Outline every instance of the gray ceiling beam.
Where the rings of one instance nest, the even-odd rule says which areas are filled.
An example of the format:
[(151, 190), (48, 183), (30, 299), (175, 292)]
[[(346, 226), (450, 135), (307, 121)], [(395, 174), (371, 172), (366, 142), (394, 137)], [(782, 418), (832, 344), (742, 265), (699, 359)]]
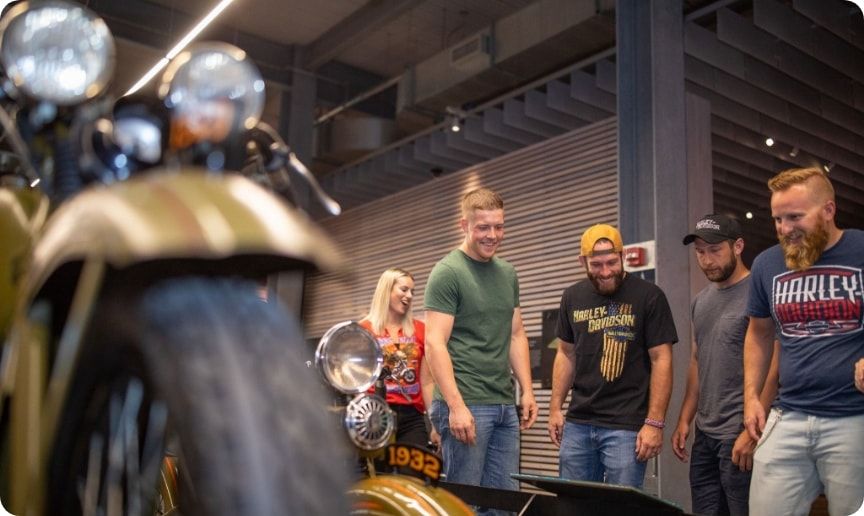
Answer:
[(570, 85), (561, 81), (553, 80), (547, 84), (547, 101), (550, 108), (571, 115), (571, 116), (588, 123), (595, 122), (607, 118), (614, 114), (577, 100), (572, 97)]
[(414, 141), (413, 150), (415, 159), (429, 164), (431, 168), (437, 167), (443, 170), (460, 170), (476, 163), (476, 161), (473, 162), (465, 161), (451, 157), (443, 156), (434, 152), (431, 147), (431, 139), (430, 135), (424, 135)]
[(691, 23), (685, 25), (685, 46), (686, 54), (705, 62), (727, 73), (761, 88), (788, 101), (818, 112), (820, 95), (815, 89), (790, 78), (781, 72), (766, 66), (752, 57), (717, 40), (716, 34), (709, 30), (695, 24)]
[(754, 24), (796, 48), (864, 84), (864, 68), (860, 65), (864, 60), (864, 51), (853, 46), (844, 40), (821, 28), (813, 25), (812, 21), (775, 0), (754, 0), (753, 5)]
[(796, 79), (809, 85), (821, 92), (850, 106), (854, 106), (852, 83), (853, 79), (816, 60), (805, 53), (789, 45), (756, 27), (739, 15), (727, 9), (721, 9), (717, 14), (717, 39)]
[(383, 155), (385, 161), (384, 168), (389, 173), (407, 180), (411, 186), (419, 184), (418, 178), (426, 179), (425, 176), (429, 174), (428, 168), (417, 169), (404, 166), (400, 159), (400, 152), (395, 150), (387, 152)]
[(434, 155), (436, 155), (466, 163), (468, 165), (472, 165), (486, 160), (485, 156), (480, 156), (476, 154), (464, 151), (448, 145), (447, 133), (453, 133), (449, 129), (445, 131), (437, 131), (430, 134), (430, 152)]
[(523, 101), (512, 98), (504, 101), (503, 118), (504, 123), (538, 135), (544, 138), (551, 138), (563, 133), (563, 129), (547, 122), (531, 116), (526, 113), (525, 104)]
[(617, 93), (617, 74), (616, 63), (606, 59), (595, 62), (595, 72), (596, 84), (598, 88), (614, 95)]
[(610, 113), (615, 113), (617, 110), (617, 104), (616, 95), (602, 90), (597, 87), (597, 79), (593, 76), (581, 70), (573, 70), (570, 75), (571, 87), (571, 96), (576, 99), (604, 110)]
[(730, 122), (712, 116), (712, 146), (714, 152), (726, 155), (728, 159), (733, 159), (753, 167), (755, 171), (765, 170), (765, 176), (758, 172), (753, 173), (757, 180), (763, 182), (763, 186), (767, 189), (766, 181), (778, 172), (787, 168), (811, 166), (799, 157), (788, 161), (780, 157), (765, 153), (762, 148), (756, 147), (748, 140), (749, 131)]
[(552, 108), (551, 94), (541, 92), (536, 90), (532, 90), (525, 93), (525, 105), (526, 115), (532, 118), (539, 119), (568, 131), (587, 124), (587, 121), (578, 118), (564, 111)]
[(768, 193), (767, 180), (774, 175), (774, 172), (755, 166), (722, 152), (712, 152), (712, 163), (714, 174), (714, 180), (723, 183), (733, 182), (738, 186), (742, 187), (755, 194)]
[(425, 0), (370, 0), (367, 4), (338, 23), (307, 46), (307, 56), (304, 62), (304, 68), (313, 70), (333, 59), (349, 48), (355, 46), (371, 33), (407, 12), (421, 4)]
[(396, 191), (409, 188), (417, 184), (417, 175), (398, 166), (398, 162), (393, 151), (376, 156), (371, 162), (373, 167), (367, 179), (377, 185), (391, 187), (396, 189)]
[[(811, 142), (812, 136), (787, 126), (783, 127), (778, 126), (773, 128), (775, 136), (781, 141), (797, 140), (802, 142), (801, 149), (796, 157), (792, 157), (778, 149), (765, 147), (764, 136), (733, 121), (724, 119), (716, 114), (712, 118), (712, 133), (726, 138), (765, 155), (769, 159), (774, 159), (778, 161), (761, 165), (764, 168), (778, 172), (787, 167), (788, 163), (793, 163), (797, 166), (820, 166), (829, 160), (835, 163), (831, 171), (832, 178), (844, 186), (853, 197), (864, 199), (864, 177), (858, 171), (864, 169), (864, 160), (856, 159), (859, 164), (850, 166), (843, 162), (827, 157), (824, 147), (830, 145), (824, 142)], [(748, 154), (738, 150), (738, 156), (744, 157)], [(785, 134), (781, 129), (792, 132), (799, 134)], [(721, 145), (714, 136), (715, 146)], [(812, 149), (817, 146), (816, 152)]]
[(822, 0), (794, 0), (793, 5), (796, 10), (839, 37), (864, 51), (864, 28), (860, 10), (854, 3), (837, 0), (826, 1)]
[(856, 113), (850, 111), (841, 117), (836, 116), (836, 111), (824, 111), (822, 107), (827, 97), (809, 85), (790, 78), (787, 74), (766, 65), (752, 57), (717, 40), (713, 32), (693, 24), (688, 24), (685, 29), (688, 55), (706, 63), (725, 73), (727, 75), (716, 75), (717, 80), (727, 80), (729, 76), (738, 79), (736, 87), (746, 88), (752, 93), (762, 90), (778, 97), (793, 105), (825, 118), (852, 131), (857, 131), (855, 122), (849, 127), (849, 120), (860, 119), (864, 124), (864, 114)]
[(342, 181), (341, 185), (344, 190), (349, 190), (356, 195), (373, 196), (380, 195), (381, 189), (379, 185), (373, 184), (365, 179), (369, 177), (369, 162), (364, 162), (347, 169), (342, 175)]
[[(492, 159), (507, 153), (499, 147), (495, 147), (469, 140), (467, 134), (467, 123), (463, 123), (463, 128), (460, 132), (447, 131), (445, 135), (447, 145), (453, 148), (481, 157), (486, 160)], [(480, 124), (479, 120), (475, 123)]]
[(483, 113), (483, 129), (486, 132), (504, 139), (512, 141), (522, 145), (530, 145), (542, 140), (544, 138), (532, 132), (526, 131), (512, 125), (505, 123), (503, 110), (500, 108), (488, 108)]
[(391, 174), (385, 169), (385, 163), (383, 159), (376, 158), (375, 160), (364, 162), (352, 168), (354, 172), (348, 176), (351, 180), (354, 186), (361, 188), (365, 192), (371, 193), (378, 197), (397, 192), (410, 187), (416, 185), (418, 181), (410, 181), (406, 178)]
[[(840, 126), (795, 105), (781, 100), (744, 82), (715, 70), (713, 74), (713, 84), (705, 79), (704, 75), (699, 73), (687, 74), (695, 80), (688, 83), (688, 89), (711, 101), (713, 106), (712, 110), (727, 119), (735, 121), (767, 136), (778, 137), (769, 132), (770, 119), (794, 127), (806, 127), (806, 132), (824, 141), (829, 142), (848, 151), (864, 156), (864, 120), (852, 113), (848, 114), (847, 125), (861, 125), (861, 132)], [(804, 142), (787, 140), (786, 143), (800, 146)], [(826, 112), (831, 108), (830, 103), (826, 103)], [(697, 73), (697, 66), (689, 69)], [(847, 107), (845, 111), (854, 111)]]
[(499, 150), (503, 153), (507, 153), (521, 148), (522, 144), (515, 142), (511, 139), (503, 138), (486, 131), (485, 127), (485, 118), (486, 114), (485, 111), (483, 117), (470, 117), (465, 120), (463, 126), (463, 131), (466, 142), (481, 145)]
[[(422, 173), (430, 173), (430, 169), (436, 165), (418, 161), (414, 155), (413, 144), (409, 143), (398, 148), (395, 152), (398, 152), (398, 163), (402, 166), (416, 171)], [(441, 172), (448, 172), (456, 169), (453, 169), (444, 168)]]

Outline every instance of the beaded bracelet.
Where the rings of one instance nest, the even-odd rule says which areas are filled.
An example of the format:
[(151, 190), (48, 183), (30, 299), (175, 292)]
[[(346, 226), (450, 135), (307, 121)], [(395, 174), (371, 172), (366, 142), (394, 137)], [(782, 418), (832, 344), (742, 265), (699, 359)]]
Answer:
[(645, 424), (659, 429), (663, 429), (665, 426), (665, 422), (662, 420), (658, 420), (649, 418), (645, 418), (644, 423)]

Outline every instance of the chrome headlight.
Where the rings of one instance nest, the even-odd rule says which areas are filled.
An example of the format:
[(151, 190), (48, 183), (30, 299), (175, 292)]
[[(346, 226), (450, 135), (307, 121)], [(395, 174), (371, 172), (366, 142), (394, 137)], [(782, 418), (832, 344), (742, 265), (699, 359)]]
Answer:
[(316, 363), (325, 379), (335, 388), (343, 393), (354, 394), (367, 391), (374, 383), (380, 374), (383, 366), (383, 354), (374, 337), (367, 331), (352, 320), (337, 324), (329, 329), (320, 340), (316, 353)]
[(5, 17), (1, 26), (0, 58), (7, 74), (15, 88), (31, 97), (61, 105), (72, 105), (94, 97), (104, 91), (113, 73), (115, 50), (113, 39), (106, 24), (90, 10), (80, 5), (58, 1), (51, 1), (37, 4), (23, 3), (13, 7)]
[(195, 140), (219, 141), (227, 136), (231, 130), (251, 129), (257, 124), (263, 111), (265, 97), (264, 82), (258, 70), (243, 50), (226, 43), (208, 42), (193, 45), (179, 54), (171, 61), (162, 77), (158, 90), (159, 95), (174, 112), (175, 117), (188, 135)]

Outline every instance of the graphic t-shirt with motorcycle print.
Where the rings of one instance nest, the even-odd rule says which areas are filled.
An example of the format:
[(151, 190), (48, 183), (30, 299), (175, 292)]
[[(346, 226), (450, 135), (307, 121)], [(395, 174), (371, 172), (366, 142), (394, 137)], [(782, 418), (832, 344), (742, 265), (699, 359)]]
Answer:
[[(371, 323), (367, 320), (363, 320), (359, 324), (372, 333), (375, 337), (384, 354), (384, 366), (388, 368), (391, 373), (389, 378), (385, 379), (386, 397), (387, 404), (408, 405), (414, 405), (420, 413), (426, 412), (422, 397), (420, 378), (420, 368), (425, 350), (424, 343), (425, 327), (423, 322), (414, 319), (414, 335), (410, 336), (404, 335), (401, 329), (395, 339), (386, 334), (377, 334), (373, 331)], [(375, 392), (373, 387), (369, 392)]]

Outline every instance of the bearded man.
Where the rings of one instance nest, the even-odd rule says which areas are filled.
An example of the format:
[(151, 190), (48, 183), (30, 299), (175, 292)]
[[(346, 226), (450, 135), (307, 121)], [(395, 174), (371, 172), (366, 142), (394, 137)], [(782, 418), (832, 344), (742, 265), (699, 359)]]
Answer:
[[(772, 214), (780, 244), (761, 253), (754, 262), (748, 312), (750, 320), (745, 340), (744, 422), (751, 436), (760, 440), (755, 452), (749, 503), (751, 515), (807, 515), (813, 500), (824, 490), (831, 515), (848, 515), (859, 509), (864, 499), (864, 393), (856, 381), (856, 367), (861, 368), (864, 346), (862, 271), (864, 267), (864, 232), (853, 229), (839, 230), (835, 223), (836, 207), (834, 191), (828, 176), (820, 168), (788, 169), (769, 180)], [(775, 331), (780, 341), (779, 396), (768, 417), (758, 397), (766, 377)]]
[[(668, 301), (660, 287), (623, 271), (622, 240), (617, 228), (599, 223), (586, 230), (581, 239), (581, 263), (586, 268), (587, 278), (567, 288), (562, 294), (557, 327), (558, 347), (553, 367), (553, 380), (548, 428), (551, 441), (560, 448), (560, 474), (562, 478), (624, 485), (641, 488), (648, 459), (656, 457), (661, 451), (666, 413), (672, 386), (672, 346), (678, 339)], [(561, 409), (567, 392), (572, 387), (571, 402), (565, 419)]]
[[(748, 510), (752, 458), (756, 442), (743, 427), (743, 358), (744, 339), (749, 320), (746, 310), (750, 285), (749, 270), (741, 258), (745, 243), (741, 227), (737, 220), (722, 214), (707, 214), (699, 220), (694, 231), (683, 238), (683, 245), (693, 245), (697, 264), (711, 283), (698, 293), (691, 304), (693, 336), (686, 387), (677, 426), (672, 438), (673, 453), (683, 462), (690, 460), (689, 475), (693, 514), (747, 516)], [(770, 407), (776, 392), (776, 360), (772, 360), (772, 368), (761, 398), (763, 406)], [(692, 453), (688, 455), (686, 443), (695, 419)]]

